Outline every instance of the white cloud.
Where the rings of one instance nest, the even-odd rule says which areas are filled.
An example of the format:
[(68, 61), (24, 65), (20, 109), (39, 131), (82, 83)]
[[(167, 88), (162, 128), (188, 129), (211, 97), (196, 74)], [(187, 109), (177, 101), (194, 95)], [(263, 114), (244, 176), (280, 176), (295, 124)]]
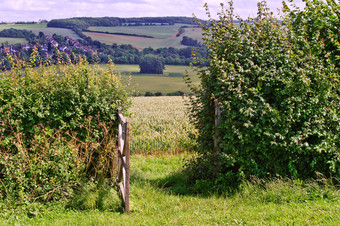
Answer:
[[(154, 16), (192, 16), (193, 12), (198, 18), (207, 19), (203, 6), (206, 1), (213, 16), (221, 10), (220, 3), (221, 2), (228, 6), (227, 1), (215, 0), (2, 0), (0, 11), (0, 21), (29, 21), (41, 19), (45, 19), (66, 18), (80, 16), (98, 17), (105, 16), (131, 17)], [(244, 18), (248, 16), (256, 15), (257, 0), (234, 0), (235, 12)], [(268, 6), (274, 11), (281, 6), (281, 0), (268, 1)], [(303, 0), (297, 0), (300, 2)]]

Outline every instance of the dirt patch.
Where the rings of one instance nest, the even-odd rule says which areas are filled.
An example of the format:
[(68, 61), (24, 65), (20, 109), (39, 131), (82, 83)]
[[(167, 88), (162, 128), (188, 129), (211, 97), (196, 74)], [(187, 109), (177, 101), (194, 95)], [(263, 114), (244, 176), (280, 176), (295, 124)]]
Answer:
[(171, 38), (175, 38), (178, 33), (177, 31), (175, 34), (171, 36)]

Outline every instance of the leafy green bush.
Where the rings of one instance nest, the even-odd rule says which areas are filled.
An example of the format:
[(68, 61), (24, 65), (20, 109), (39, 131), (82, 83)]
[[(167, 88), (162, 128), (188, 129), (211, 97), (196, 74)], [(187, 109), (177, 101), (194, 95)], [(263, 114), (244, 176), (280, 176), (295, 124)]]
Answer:
[(14, 66), (11, 70), (0, 75), (0, 195), (2, 199), (25, 201), (59, 199), (70, 196), (74, 187), (85, 177), (113, 176), (112, 168), (114, 163), (117, 121), (117, 108), (121, 106), (126, 109), (129, 105), (125, 88), (113, 71), (112, 65), (105, 71), (101, 70), (95, 65), (91, 66), (84, 60), (78, 57), (72, 64), (68, 58), (65, 63), (60, 56), (58, 65), (52, 65), (48, 62), (40, 62), (35, 49), (29, 62), (23, 62), (14, 56), (8, 54), (8, 58)]
[[(201, 145), (200, 156), (189, 167), (193, 168), (193, 179), (198, 181), (214, 179), (214, 184), (223, 188), (238, 182), (253, 175), (260, 177), (290, 176), (298, 178), (314, 177), (316, 172), (332, 177), (340, 177), (340, 142), (339, 138), (340, 130), (339, 110), (340, 106), (338, 69), (324, 50), (324, 41), (310, 37), (304, 26), (294, 29), (295, 18), (284, 17), (282, 23), (275, 19), (264, 1), (258, 4), (258, 13), (256, 18), (250, 18), (246, 21), (238, 18), (241, 22), (239, 29), (233, 22), (234, 17), (232, 2), (229, 9), (220, 11), (218, 20), (210, 19), (210, 26), (203, 26), (205, 44), (209, 51), (209, 63), (207, 67), (199, 66), (197, 70), (201, 79), (201, 86), (192, 90), (198, 95), (193, 100), (192, 116), (200, 134), (199, 141)], [(221, 109), (220, 124), (215, 129), (215, 105), (216, 101)], [(218, 135), (217, 143), (218, 147), (214, 148), (215, 131)]]

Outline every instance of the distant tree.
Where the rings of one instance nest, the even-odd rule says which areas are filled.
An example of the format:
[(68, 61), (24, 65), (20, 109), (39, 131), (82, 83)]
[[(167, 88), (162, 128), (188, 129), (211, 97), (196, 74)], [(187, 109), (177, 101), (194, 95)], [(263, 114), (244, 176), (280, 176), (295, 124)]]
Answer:
[(147, 54), (153, 54), (154, 53), (154, 49), (151, 47), (147, 47), (149, 48), (144, 48), (142, 52), (142, 53), (146, 55)]
[(158, 57), (151, 55), (147, 55), (143, 57), (142, 57), (139, 65), (140, 69), (140, 73), (146, 73), (159, 74), (163, 74), (163, 69), (164, 71), (165, 67), (163, 63)]
[(148, 91), (145, 93), (145, 96), (154, 96), (154, 94), (152, 92)]
[(182, 45), (191, 46), (195, 46), (193, 47), (199, 46), (199, 42), (198, 41), (191, 38), (187, 36), (184, 36), (182, 39), (181, 43)]

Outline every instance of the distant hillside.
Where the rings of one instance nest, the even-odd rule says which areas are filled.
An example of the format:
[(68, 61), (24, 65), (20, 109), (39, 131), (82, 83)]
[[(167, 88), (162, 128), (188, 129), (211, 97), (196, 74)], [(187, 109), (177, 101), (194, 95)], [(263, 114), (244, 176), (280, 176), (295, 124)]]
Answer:
[[(151, 25), (156, 23), (164, 25), (184, 24), (193, 25), (198, 25), (197, 21), (190, 17), (151, 17), (129, 18), (107, 17), (94, 18), (90, 17), (75, 17), (77, 18), (59, 19), (54, 19), (50, 21), (47, 25), (49, 27), (67, 28), (72, 29), (77, 29), (82, 30), (87, 29), (91, 26), (105, 26), (110, 27), (114, 26), (133, 25), (137, 26), (144, 25)], [(201, 22), (206, 22), (202, 20)]]

